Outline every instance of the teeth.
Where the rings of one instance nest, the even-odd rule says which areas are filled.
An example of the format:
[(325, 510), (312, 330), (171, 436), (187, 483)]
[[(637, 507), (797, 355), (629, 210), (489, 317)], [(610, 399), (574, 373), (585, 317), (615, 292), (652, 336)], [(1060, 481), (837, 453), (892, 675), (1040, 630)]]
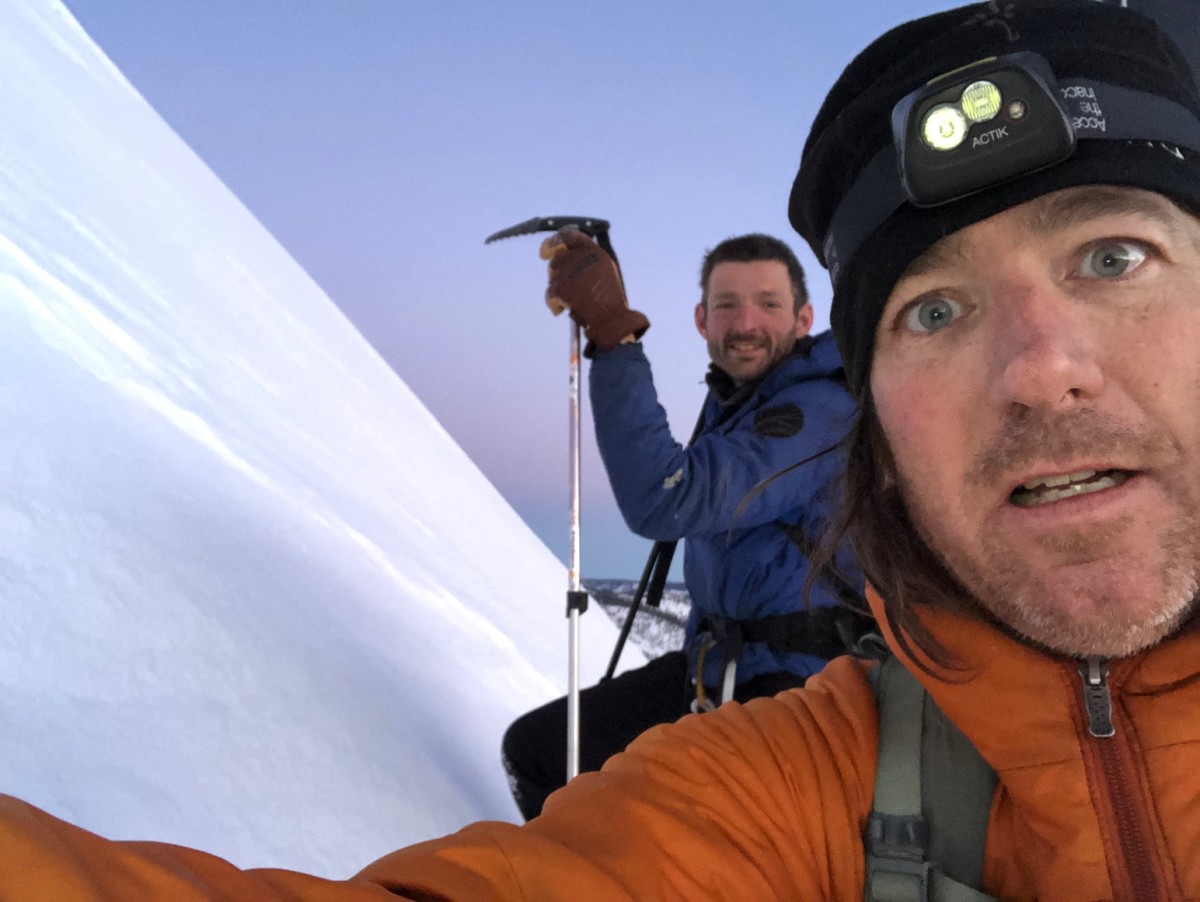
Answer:
[(1096, 475), (1097, 471), (1093, 470), (1086, 470), (1064, 475), (1043, 477), (1024, 483), (1022, 488), (1032, 491), (1044, 486), (1048, 488), (1056, 488), (1079, 482), (1083, 482), (1092, 478)]
[(1036, 506), (1096, 492), (1121, 485), (1128, 480), (1130, 473), (1122, 471), (1110, 471), (1092, 480), (1097, 471), (1080, 471), (1087, 474), (1085, 478), (1091, 481), (1075, 481), (1082, 474), (1071, 474), (1070, 478), (1064, 477), (1054, 477), (1027, 483), (1014, 493), (1011, 500), (1014, 505), (1026, 507)]

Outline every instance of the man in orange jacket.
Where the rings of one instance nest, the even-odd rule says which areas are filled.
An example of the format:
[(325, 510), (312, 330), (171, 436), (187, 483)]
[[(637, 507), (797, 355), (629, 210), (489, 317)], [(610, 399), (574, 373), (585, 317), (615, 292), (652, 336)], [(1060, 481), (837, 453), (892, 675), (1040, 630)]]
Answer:
[[(919, 848), (931, 828), (921, 817), (878, 816), (877, 762), (892, 749), (870, 674), (908, 669), (996, 776), (977, 814), (986, 827), (975, 884), (951, 898), (1177, 900), (1200, 899), (1200, 632), (1195, 627), (1200, 561), (1200, 99), (1182, 55), (1150, 22), (1127, 10), (1086, 0), (1015, 0), (969, 6), (906, 23), (864, 50), (832, 88), (807, 141), (790, 208), (793, 223), (830, 269), (835, 291), (832, 321), (861, 414), (850, 443), (844, 523), (871, 584), (870, 603), (895, 657), (884, 665), (840, 657), (802, 688), (653, 729), (608, 763), (549, 797), (543, 815), (524, 826), (488, 823), (390, 854), (345, 883), (277, 871), (243, 871), (191, 849), (103, 840), (12, 799), (0, 800), (0, 897), (18, 899), (384, 899), (861, 899), (879, 847)], [(959, 862), (911, 856), (867, 889), (870, 898), (944, 898), (930, 867), (953, 878)], [(572, 297), (577, 318), (613, 314)]]

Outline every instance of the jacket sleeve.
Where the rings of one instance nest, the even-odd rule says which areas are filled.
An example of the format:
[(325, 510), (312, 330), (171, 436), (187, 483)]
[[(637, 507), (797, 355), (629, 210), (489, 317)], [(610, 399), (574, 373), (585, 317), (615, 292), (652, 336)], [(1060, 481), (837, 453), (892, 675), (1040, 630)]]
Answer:
[(84, 902), (208, 902), (378, 902), (395, 899), (483, 902), (490, 900), (694, 900), (699, 898), (836, 900), (861, 898), (864, 865), (860, 831), (870, 805), (877, 741), (875, 705), (860, 663), (841, 657), (801, 689), (651, 729), (597, 773), (583, 775), (549, 798), (544, 814), (525, 826), (482, 822), (453, 835), (390, 853), (348, 881), (333, 881), (284, 870), (239, 870), (221, 858), (169, 844), (108, 841), (13, 798), (0, 796), (0, 898)]
[(203, 852), (174, 845), (149, 842), (117, 842), (108, 840), (58, 819), (15, 798), (0, 795), (0, 900), (70, 900), (74, 902), (213, 902), (248, 902), (384, 902), (398, 897), (368, 880), (334, 881), (285, 870), (239, 870), (228, 862)]
[(877, 732), (873, 699), (859, 663), (843, 657), (803, 689), (652, 728), (598, 772), (583, 774), (549, 799), (541, 817), (524, 826), (493, 823), (478, 824), (452, 836), (399, 851), (369, 866), (362, 875), (399, 891), (455, 900), (622, 900), (769, 899), (843, 900), (862, 897), (864, 864), (861, 831), (871, 804)]
[[(654, 388), (649, 362), (639, 344), (628, 344), (594, 357), (589, 376), (590, 396), (598, 445), (618, 504), (631, 531), (655, 540), (717, 535), (733, 528), (748, 528), (780, 518), (826, 493), (829, 481), (839, 468), (836, 453), (785, 473), (788, 468), (836, 444), (848, 432), (854, 404), (846, 392), (825, 379), (791, 385), (770, 399), (768, 408), (797, 407), (803, 412), (803, 427), (792, 436), (760, 435), (749, 423), (725, 433), (705, 432), (688, 448), (675, 441)], [(778, 477), (762, 492), (755, 488), (774, 477)]]

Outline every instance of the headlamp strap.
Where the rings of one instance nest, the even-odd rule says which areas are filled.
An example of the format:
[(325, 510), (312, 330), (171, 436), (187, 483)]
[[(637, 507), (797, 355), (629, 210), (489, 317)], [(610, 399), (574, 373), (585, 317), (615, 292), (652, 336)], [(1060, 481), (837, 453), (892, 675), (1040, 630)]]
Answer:
[[(1080, 78), (1066, 78), (1057, 83), (1055, 90), (1078, 140), (1107, 140), (1140, 141), (1162, 145), (1182, 161), (1184, 149), (1200, 153), (1200, 122), (1189, 109), (1162, 96), (1105, 82)], [(890, 143), (869, 161), (858, 178), (840, 202), (832, 218), (823, 247), (824, 262), (836, 287), (847, 263), (867, 238), (908, 200), (899, 174), (897, 149)], [(985, 190), (990, 184), (976, 190)]]

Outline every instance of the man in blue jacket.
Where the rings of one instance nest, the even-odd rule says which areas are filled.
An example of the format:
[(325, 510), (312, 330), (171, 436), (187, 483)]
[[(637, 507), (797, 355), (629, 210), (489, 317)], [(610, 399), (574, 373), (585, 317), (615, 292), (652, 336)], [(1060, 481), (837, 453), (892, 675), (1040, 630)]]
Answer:
[[(805, 601), (809, 554), (823, 534), (844, 460), (834, 449), (849, 428), (854, 410), (831, 334), (809, 335), (813, 317), (799, 260), (783, 242), (760, 233), (730, 238), (704, 257), (695, 323), (712, 357), (702, 427), (691, 445), (682, 446), (671, 435), (640, 339), (650, 322), (628, 307), (619, 271), (610, 257), (583, 233), (564, 229), (542, 244), (551, 271), (546, 303), (557, 313), (565, 309), (585, 328), (591, 362), (589, 388), (598, 445), (621, 512), (632, 531), (655, 540), (684, 540), (684, 577), (692, 602), (683, 648), (582, 692), (580, 703), (580, 770), (595, 770), (647, 728), (730, 698), (740, 701), (798, 686), (844, 648), (856, 631), (856, 617), (838, 602), (861, 591), (861, 577), (850, 558), (840, 558), (844, 582), (817, 581)], [(504, 737), (503, 758), (515, 799), (526, 819), (537, 816), (547, 795), (565, 783), (566, 703), (561, 698), (516, 720)]]

